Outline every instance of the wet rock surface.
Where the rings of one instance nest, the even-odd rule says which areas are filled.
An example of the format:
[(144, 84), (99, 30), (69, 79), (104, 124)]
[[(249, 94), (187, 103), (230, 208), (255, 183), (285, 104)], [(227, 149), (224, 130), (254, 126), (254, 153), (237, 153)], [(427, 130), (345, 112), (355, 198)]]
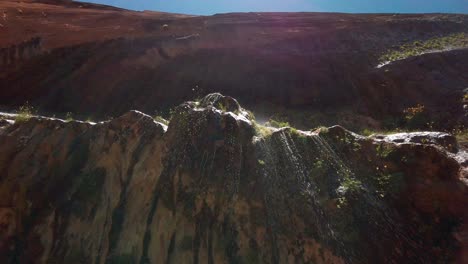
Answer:
[(437, 132), (413, 132), (409, 133), (400, 133), (389, 135), (378, 135), (374, 136), (374, 138), (392, 142), (397, 143), (410, 143), (431, 144), (440, 146), (451, 152), (458, 153), (458, 146), (456, 138), (454, 136), (447, 133)]
[[(267, 116), (290, 109), (298, 111), (305, 116), (289, 115), (297, 127), (314, 127), (332, 119), (327, 125), (347, 122), (345, 127), (360, 130), (371, 126), (376, 130), (400, 125), (404, 110), (419, 104), (424, 105), (433, 127), (448, 131), (459, 126), (468, 127), (462, 100), (468, 81), (468, 48), (451, 50), (450, 44), (443, 52), (424, 54), (395, 62), (380, 68), (375, 67), (382, 62), (380, 57), (405, 45), (460, 34), (468, 35), (468, 16), (461, 14), (366, 14), (296, 13), (236, 13), (207, 16), (190, 16), (147, 11), (138, 12), (74, 1), (26, 1), (4, 0), (0, 2), (0, 74), (0, 105), (14, 110), (27, 102), (44, 111), (90, 115), (99, 118), (119, 116), (134, 108), (147, 113), (166, 111), (186, 101), (214, 92), (220, 92), (233, 96), (254, 112)], [(428, 122), (419, 122), (417, 129), (426, 129)]]
[(455, 148), (447, 148), (448, 144), (456, 145), (449, 135), (437, 133), (404, 134), (368, 137), (360, 136), (338, 126), (311, 131), (300, 131), (293, 128), (270, 129), (270, 133), (260, 134), (254, 119), (232, 98), (214, 93), (197, 102), (187, 102), (176, 108), (167, 127), (139, 111), (131, 111), (118, 118), (98, 124), (33, 117), (25, 121), (5, 124), (0, 131), (0, 263), (454, 263), (467, 262), (467, 194), (466, 167), (453, 157), (460, 154)]

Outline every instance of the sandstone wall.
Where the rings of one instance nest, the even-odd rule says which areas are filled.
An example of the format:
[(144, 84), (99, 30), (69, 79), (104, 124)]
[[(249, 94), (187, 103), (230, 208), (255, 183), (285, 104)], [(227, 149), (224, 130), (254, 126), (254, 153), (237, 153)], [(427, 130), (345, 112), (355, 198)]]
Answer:
[(431, 263), (466, 263), (467, 242), (466, 237), (466, 154), (459, 151), (452, 136), (441, 133), (428, 133), (362, 137), (339, 127), (323, 128), (317, 131), (300, 131), (290, 128), (261, 128), (234, 99), (215, 94), (197, 102), (189, 102), (177, 107), (168, 127), (147, 115), (133, 111), (113, 120), (96, 124), (34, 117), (24, 122), (3, 122), (0, 132), (0, 258), (2, 263)]

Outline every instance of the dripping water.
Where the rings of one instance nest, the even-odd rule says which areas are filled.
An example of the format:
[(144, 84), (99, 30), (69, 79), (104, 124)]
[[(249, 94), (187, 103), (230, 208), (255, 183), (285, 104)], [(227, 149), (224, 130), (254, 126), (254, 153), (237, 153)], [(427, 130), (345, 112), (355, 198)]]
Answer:
[[(269, 138), (256, 138), (255, 143), (259, 160), (263, 163), (259, 170), (264, 191), (264, 203), (266, 207), (267, 223), (271, 232), (271, 237), (273, 252), (273, 258), (277, 261), (279, 256), (276, 238), (281, 228), (281, 212), (290, 210), (285, 202), (278, 195), (279, 190), (287, 184), (284, 178), (292, 179), (299, 190), (299, 194), (291, 194), (295, 196), (300, 194), (304, 197), (307, 204), (308, 216), (310, 221), (317, 230), (318, 242), (333, 249), (351, 263), (362, 261), (363, 253), (355, 252), (352, 247), (340, 238), (341, 234), (331, 223), (330, 215), (321, 203), (314, 179), (309, 174), (308, 169), (312, 166), (313, 161), (300, 147), (311, 148), (315, 155), (325, 162), (329, 168), (326, 177), (337, 178), (336, 196), (345, 191), (340, 185), (341, 181), (346, 178), (355, 179), (359, 178), (327, 141), (314, 132), (301, 135), (307, 138), (307, 143), (298, 142), (297, 137), (292, 135), (286, 128), (273, 133)], [(370, 243), (378, 243), (382, 239), (395, 240), (395, 238), (407, 246), (407, 251), (417, 252), (422, 249), (415, 234), (408, 233), (408, 229), (399, 224), (398, 215), (363, 184), (362, 191), (359, 195), (358, 213), (362, 213), (360, 219), (366, 218), (367, 225), (372, 226), (373, 230), (379, 230), (378, 234), (368, 238)], [(356, 229), (363, 228), (356, 225)], [(394, 258), (397, 253), (393, 251)]]

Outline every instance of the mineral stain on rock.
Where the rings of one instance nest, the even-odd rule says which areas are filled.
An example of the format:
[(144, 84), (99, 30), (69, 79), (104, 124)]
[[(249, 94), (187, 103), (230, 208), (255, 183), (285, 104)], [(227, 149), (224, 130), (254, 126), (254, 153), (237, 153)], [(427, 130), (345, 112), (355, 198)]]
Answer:
[(409, 133), (363, 137), (338, 126), (303, 132), (292, 128), (267, 128), (268, 133), (263, 133), (253, 116), (233, 98), (217, 94), (211, 94), (197, 102), (186, 102), (175, 109), (168, 126), (138, 111), (131, 111), (118, 118), (96, 124), (76, 121), (65, 122), (57, 119), (33, 117), (23, 122), (3, 122), (0, 131), (0, 259), (2, 263), (425, 263), (464, 263), (468, 249), (467, 232), (467, 206), (466, 153), (458, 148), (456, 140), (447, 133)]

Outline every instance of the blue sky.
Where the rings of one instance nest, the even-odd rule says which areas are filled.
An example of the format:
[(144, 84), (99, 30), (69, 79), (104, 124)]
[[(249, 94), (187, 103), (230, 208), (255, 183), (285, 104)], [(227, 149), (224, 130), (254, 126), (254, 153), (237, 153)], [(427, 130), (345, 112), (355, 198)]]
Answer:
[(216, 13), (237, 12), (257, 12), (280, 11), (289, 12), (300, 11), (323, 12), (340, 12), (363, 13), (431, 13), (435, 12), (452, 13), (463, 13), (468, 14), (468, 0), (82, 0), (80, 1), (99, 3), (137, 10), (150, 10), (180, 13), (207, 15)]

